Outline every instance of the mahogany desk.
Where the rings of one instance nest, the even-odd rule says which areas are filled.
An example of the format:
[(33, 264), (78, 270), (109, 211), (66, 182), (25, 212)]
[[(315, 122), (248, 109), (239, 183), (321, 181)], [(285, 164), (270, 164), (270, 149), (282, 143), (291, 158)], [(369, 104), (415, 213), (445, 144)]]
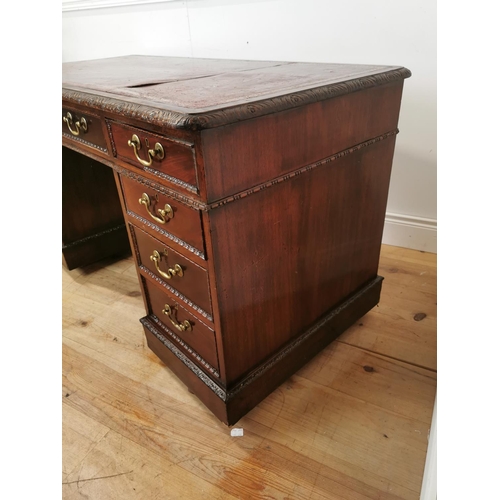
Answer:
[(132, 248), (147, 314), (141, 320), (149, 346), (222, 422), (233, 424), (341, 333), (378, 303), (382, 279), (377, 272), (403, 83), (411, 72), (401, 67), (132, 56), (65, 64), (63, 68), (62, 115), (63, 165), (63, 254), (70, 269)]

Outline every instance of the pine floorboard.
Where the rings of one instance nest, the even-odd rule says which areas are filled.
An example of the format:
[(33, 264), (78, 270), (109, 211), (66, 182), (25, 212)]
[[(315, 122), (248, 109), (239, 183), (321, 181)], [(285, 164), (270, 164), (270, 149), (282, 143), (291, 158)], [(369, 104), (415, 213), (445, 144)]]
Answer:
[(62, 379), (63, 439), (62, 483), (64, 499), (215, 499), (360, 499), (417, 500), (420, 492), (436, 387), (436, 255), (383, 245), (379, 272), (384, 278), (381, 303), (264, 400), (235, 425), (244, 429), (244, 437), (231, 437), (229, 429), (217, 420), (148, 349), (139, 320), (145, 311), (132, 258), (105, 261), (85, 268), (62, 272), (63, 310), (63, 375)]

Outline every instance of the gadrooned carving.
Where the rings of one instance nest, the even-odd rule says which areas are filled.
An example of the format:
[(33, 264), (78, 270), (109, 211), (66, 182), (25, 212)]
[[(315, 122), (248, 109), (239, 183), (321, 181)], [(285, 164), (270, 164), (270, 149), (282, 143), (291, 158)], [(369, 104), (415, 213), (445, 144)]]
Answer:
[(324, 326), (331, 321), (354, 302), (358, 301), (374, 287), (378, 286), (383, 279), (380, 275), (337, 307), (328, 313), (310, 328), (296, 339), (287, 345), (274, 356), (251, 373), (235, 386), (228, 391), (225, 390), (215, 383), (198, 367), (192, 362), (157, 330), (148, 317), (143, 318), (139, 321), (144, 325), (195, 374), (213, 391), (226, 403), (238, 395), (244, 389), (267, 372), (296, 349), (300, 348), (302, 344)]
[(204, 317), (208, 320), (212, 322), (213, 318), (211, 315), (195, 304), (189, 299), (177, 290), (171, 286), (152, 272), (146, 267), (141, 264), (138, 266), (141, 271), (145, 273), (151, 278), (167, 289), (179, 299), (200, 313)]
[[(121, 175), (126, 176), (142, 184), (170, 197), (191, 208), (202, 211), (208, 211), (245, 197), (304, 173), (376, 143), (384, 140), (399, 133), (399, 129), (395, 129), (380, 136), (371, 139), (352, 147), (334, 154), (319, 161), (278, 177), (267, 182), (223, 199), (209, 204), (187, 197), (141, 176), (140, 175), (114, 163), (108, 159), (104, 158), (85, 152), (86, 155), (111, 167)], [(205, 260), (205, 256), (195, 249), (193, 253), (201, 256)], [(145, 222), (148, 226), (157, 228), (144, 219), (140, 218), (140, 220)], [(74, 144), (70, 144), (72, 149), (79, 151)], [(164, 233), (169, 237), (169, 233)], [(193, 248), (188, 246), (185, 248)]]
[(410, 77), (412, 72), (405, 68), (399, 68), (385, 72), (358, 78), (340, 83), (335, 83), (297, 92), (282, 96), (264, 99), (256, 102), (232, 106), (224, 109), (194, 114), (178, 112), (132, 102), (128, 102), (96, 92), (92, 94), (74, 89), (64, 88), (62, 92), (63, 99), (81, 105), (108, 112), (117, 114), (123, 117), (135, 119), (161, 127), (167, 127), (179, 129), (199, 130), (222, 126), (231, 123), (269, 114), (328, 99), (361, 90), (389, 83)]
[(200, 251), (190, 245), (184, 241), (180, 239), (174, 235), (160, 228), (154, 224), (140, 216), (131, 211), (127, 211), (127, 215), (128, 215), (140, 221), (141, 223), (158, 232), (176, 243), (186, 249), (203, 259), (206, 260), (205, 255)]
[(165, 187), (138, 174), (118, 165), (112, 164), (111, 167), (121, 175), (128, 177), (145, 186), (151, 188), (176, 200), (192, 209), (201, 210), (206, 210), (207, 206), (206, 204), (193, 199)]
[(143, 317), (140, 321), (151, 333), (167, 347), (170, 351), (208, 387), (223, 401), (227, 401), (227, 392), (217, 384), (199, 367), (193, 362), (183, 353), (169, 340), (149, 321), (147, 317)]
[(161, 321), (161, 320), (154, 315), (149, 316), (157, 325), (159, 327), (178, 342), (183, 347), (201, 364), (207, 368), (213, 374), (218, 377), (220, 376), (219, 372), (209, 363), (197, 352), (186, 343), (177, 335), (165, 326)]
[(98, 238), (104, 235), (120, 230), (126, 230), (125, 224), (121, 224), (119, 225), (105, 230), (95, 234), (93, 234), (78, 240), (67, 244), (62, 246), (63, 250), (86, 243), (87, 241)]
[(67, 138), (68, 139), (76, 141), (81, 143), (89, 147), (100, 150), (104, 153), (108, 152), (106, 148), (95, 144), (88, 141), (82, 138), (73, 136), (66, 133), (67, 132), (62, 132), (62, 136)]
[(400, 130), (396, 129), (392, 131), (354, 146), (323, 159), (319, 161), (296, 170), (249, 189), (223, 199), (207, 206), (207, 209), (213, 209), (245, 197), (249, 195), (257, 193), (262, 190), (285, 181), (289, 179), (303, 174), (323, 165), (331, 162), (352, 153), (393, 136), (397, 134)]

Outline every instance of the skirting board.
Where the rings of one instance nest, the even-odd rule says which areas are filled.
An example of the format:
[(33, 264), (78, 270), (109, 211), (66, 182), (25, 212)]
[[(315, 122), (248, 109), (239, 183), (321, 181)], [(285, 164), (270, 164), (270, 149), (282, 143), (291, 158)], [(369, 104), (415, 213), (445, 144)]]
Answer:
[(384, 244), (425, 251), (433, 253), (437, 253), (437, 220), (398, 214), (388, 212), (386, 215), (382, 243)]

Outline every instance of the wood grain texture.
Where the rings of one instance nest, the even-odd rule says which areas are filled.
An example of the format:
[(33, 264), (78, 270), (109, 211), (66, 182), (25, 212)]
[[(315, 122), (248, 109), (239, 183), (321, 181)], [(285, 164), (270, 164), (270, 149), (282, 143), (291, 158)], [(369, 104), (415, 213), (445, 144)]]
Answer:
[(296, 177), (210, 212), (211, 234), (222, 336), (226, 361), (227, 384), (232, 383), (315, 322), (318, 318), (377, 275), (378, 263), (395, 136), (391, 137), (310, 171), (307, 176)]
[[(198, 184), (195, 161), (194, 145), (177, 139), (164, 137), (138, 128), (115, 122), (108, 121), (109, 129), (115, 149), (114, 154), (119, 158), (160, 178), (175, 187), (183, 189), (196, 193)], [(141, 148), (136, 152), (143, 161), (150, 161), (147, 151), (155, 148), (156, 142), (162, 145), (164, 153), (164, 158), (160, 160), (155, 157), (150, 166), (143, 166), (137, 159), (133, 149), (127, 144), (134, 134), (138, 136)]]
[[(158, 240), (163, 240), (171, 246), (180, 245), (180, 253), (184, 248), (202, 257), (204, 253), (204, 242), (200, 212), (189, 207), (143, 183), (137, 182), (126, 176), (121, 176), (121, 183), (125, 205), (125, 209), (129, 219), (132, 219), (134, 224), (147, 232), (152, 230)], [(164, 209), (166, 204), (170, 205), (173, 210), (173, 217), (162, 223), (156, 221), (151, 215), (158, 217), (157, 209)], [(138, 202), (143, 193), (147, 194), (151, 202), (149, 212), (145, 206)]]
[(311, 104), (294, 109), (239, 123), (207, 130), (201, 132), (208, 202), (212, 202), (273, 179), (344, 150), (397, 129), (403, 82), (396, 82), (391, 84)]
[[(178, 298), (182, 300), (210, 321), (212, 321), (211, 313), (212, 309), (211, 305), (208, 276), (206, 269), (187, 259), (166, 244), (154, 238), (138, 228), (129, 225), (137, 255), (137, 263), (141, 271), (146, 276), (152, 277), (166, 288)], [(168, 270), (175, 269), (176, 265), (180, 266), (183, 273), (182, 277), (177, 273), (168, 279)], [(152, 261), (151, 257), (156, 250), (162, 259), (157, 265)], [(166, 277), (159, 273), (165, 273)]]
[[(73, 108), (62, 107), (62, 118), (68, 118), (67, 113), (71, 114), (71, 123), (66, 123), (62, 120), (62, 133), (65, 138), (79, 143), (89, 147), (96, 148), (102, 152), (108, 154), (107, 143), (106, 136), (104, 132), (104, 125), (103, 121), (99, 116), (87, 111), (80, 111)], [(83, 117), (87, 126), (87, 130), (82, 129), (77, 129), (76, 123), (81, 121)], [(77, 136), (70, 131), (79, 132)]]
[[(180, 302), (167, 295), (165, 291), (161, 289), (159, 285), (148, 280), (144, 280), (144, 284), (148, 301), (149, 309), (150, 314), (154, 315), (160, 322), (159, 329), (163, 324), (163, 334), (172, 337), (169, 333), (165, 333), (165, 329), (181, 339), (183, 344), (187, 344), (190, 347), (213, 367), (218, 370), (217, 352), (214, 331), (209, 326), (193, 316), (186, 306), (183, 307)], [(188, 320), (191, 325), (192, 330), (182, 332), (176, 329), (170, 318), (176, 323), (181, 323)], [(170, 316), (166, 316), (163, 312), (165, 305), (168, 305), (176, 310)]]
[[(429, 345), (436, 340), (436, 317), (430, 312), (436, 301), (436, 284), (428, 279), (435, 271), (435, 255), (383, 246), (380, 267), (399, 270), (385, 275), (384, 288), (398, 291), (416, 307), (412, 311), (428, 313), (420, 322), (414, 320), (404, 302), (395, 302), (379, 333), (400, 331), (401, 342), (394, 342), (388, 356), (359, 347), (351, 336), (360, 326), (348, 330), (240, 421), (245, 436), (231, 439), (229, 431), (147, 348), (142, 328), (136, 319), (145, 314), (133, 260), (108, 261), (72, 271), (63, 270), (63, 498), (141, 499), (146, 498), (206, 498), (212, 500), (237, 498), (350, 499), (418, 500), (436, 386), (436, 372), (414, 364), (428, 365)], [(376, 324), (384, 314), (382, 303), (359, 322)]]

